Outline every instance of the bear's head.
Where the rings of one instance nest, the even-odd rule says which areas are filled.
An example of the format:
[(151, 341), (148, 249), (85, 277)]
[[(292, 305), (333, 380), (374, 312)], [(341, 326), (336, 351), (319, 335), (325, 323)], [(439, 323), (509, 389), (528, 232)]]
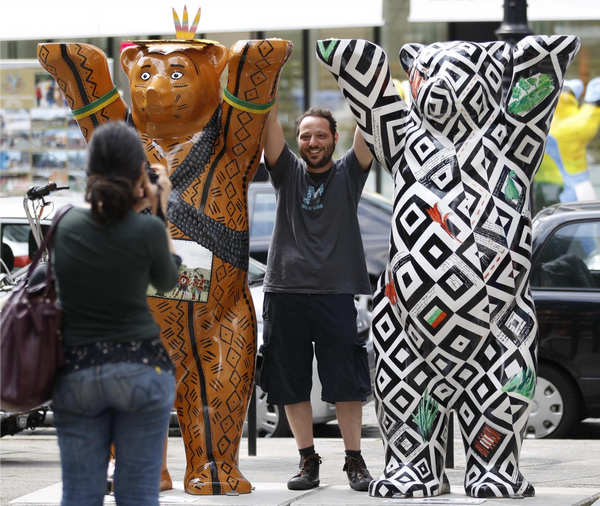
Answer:
[(461, 115), (470, 127), (481, 127), (493, 111), (500, 107), (506, 95), (512, 73), (512, 55), (509, 44), (502, 42), (479, 43), (461, 42), (444, 42), (424, 46), (420, 44), (407, 44), (402, 47), (399, 56), (402, 65), (409, 77), (412, 104), (420, 116), (436, 126), (439, 130), (443, 130), (449, 121)]
[(175, 136), (192, 134), (200, 130), (208, 121), (221, 101), (220, 90), (220, 76), (228, 62), (228, 49), (220, 44), (212, 42), (195, 43), (154, 41), (137, 41), (136, 45), (125, 48), (121, 54), (121, 65), (129, 80), (132, 103), (132, 115), (137, 129), (153, 136)]

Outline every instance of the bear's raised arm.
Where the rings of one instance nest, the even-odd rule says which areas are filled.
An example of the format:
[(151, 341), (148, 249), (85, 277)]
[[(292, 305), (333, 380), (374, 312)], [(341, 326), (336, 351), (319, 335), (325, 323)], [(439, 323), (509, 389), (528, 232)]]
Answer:
[(223, 93), (223, 118), (226, 143), (234, 152), (239, 162), (246, 158), (248, 166), (253, 166), (252, 174), (248, 174), (249, 178), (253, 177), (263, 148), (264, 127), (268, 113), (275, 104), (278, 82), (280, 73), (291, 54), (293, 46), (290, 41), (279, 39), (266, 39), (262, 40), (240, 40), (230, 48), (227, 86)]
[(316, 51), (318, 58), (334, 77), (351, 110), (367, 144), (377, 160), (391, 172), (396, 171), (404, 143), (404, 121), (408, 116), (408, 109), (393, 84), (386, 55), (382, 48), (368, 41), (343, 39), (318, 40)]
[(509, 96), (506, 105), (506, 113), (516, 121), (523, 123), (534, 121), (539, 128), (543, 128), (544, 137), (548, 133), (551, 121), (565, 77), (566, 70), (579, 50), (581, 41), (575, 36), (567, 36), (561, 35), (541, 36), (529, 36), (519, 41), (513, 51), (513, 73)]
[(108, 67), (107, 59), (104, 53), (93, 45), (81, 43), (39, 43), (37, 49), (38, 59), (43, 68), (54, 78), (69, 105), (85, 139), (89, 141), (94, 129), (103, 123), (112, 120), (126, 120), (127, 108), (112, 80)]

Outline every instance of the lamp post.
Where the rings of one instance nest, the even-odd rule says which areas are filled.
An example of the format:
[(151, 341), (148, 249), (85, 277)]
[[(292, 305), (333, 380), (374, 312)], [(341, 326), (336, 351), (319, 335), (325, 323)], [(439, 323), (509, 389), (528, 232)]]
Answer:
[(508, 42), (509, 44), (514, 45), (522, 38), (533, 33), (528, 25), (527, 16), (527, 4), (526, 0), (504, 0), (503, 9), (503, 20), (501, 26), (497, 29), (495, 33), (498, 39)]

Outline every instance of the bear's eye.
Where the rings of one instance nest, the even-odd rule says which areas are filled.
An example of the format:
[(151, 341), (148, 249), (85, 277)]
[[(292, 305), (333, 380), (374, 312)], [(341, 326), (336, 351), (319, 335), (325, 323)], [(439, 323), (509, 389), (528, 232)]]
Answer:
[(144, 81), (147, 81), (150, 77), (150, 73), (148, 72), (144, 72), (140, 75), (140, 79)]
[(171, 77), (173, 80), (177, 80), (183, 77), (183, 73), (179, 71), (174, 71), (173, 73), (172, 71)]
[(412, 67), (411, 75), (410, 79), (413, 80), (419, 78), (417, 79), (423, 80), (427, 80), (427, 72), (426, 70), (423, 66), (416, 64)]

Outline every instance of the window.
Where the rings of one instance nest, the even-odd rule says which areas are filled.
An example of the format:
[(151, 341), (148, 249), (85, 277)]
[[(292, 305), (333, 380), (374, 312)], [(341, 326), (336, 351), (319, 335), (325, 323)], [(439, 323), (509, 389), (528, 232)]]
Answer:
[(534, 266), (532, 276), (532, 287), (539, 287), (569, 289), (600, 289), (600, 221), (586, 221), (584, 222), (572, 223), (558, 228), (546, 242)]
[(251, 219), (250, 229), (252, 237), (261, 237), (270, 239), (273, 231), (274, 225), (276, 202), (275, 192), (257, 192), (254, 201), (254, 206)]
[(13, 270), (17, 268), (30, 264), (31, 260), (29, 253), (30, 249), (30, 239), (33, 243), (33, 238), (30, 233), (30, 227), (26, 224), (5, 224), (2, 228), (2, 259), (9, 269)]

